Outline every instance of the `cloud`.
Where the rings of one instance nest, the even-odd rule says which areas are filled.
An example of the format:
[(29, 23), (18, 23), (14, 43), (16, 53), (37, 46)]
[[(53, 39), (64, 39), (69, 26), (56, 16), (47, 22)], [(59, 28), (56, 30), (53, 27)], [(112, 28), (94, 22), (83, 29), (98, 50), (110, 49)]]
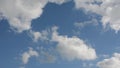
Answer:
[(29, 33), (30, 36), (34, 42), (38, 42), (40, 40), (44, 41), (45, 39), (45, 41), (48, 40), (49, 40), (48, 35), (49, 34), (47, 30), (44, 30), (40, 32), (36, 31), (32, 31), (32, 29)]
[(70, 61), (73, 60), (93, 60), (97, 58), (97, 56), (95, 50), (96, 49), (94, 49), (88, 45), (81, 39), (77, 37), (71, 37), (60, 35), (59, 35), (57, 31), (58, 27), (53, 27), (52, 30), (53, 30), (52, 41), (53, 41), (58, 43), (56, 47), (56, 48), (58, 52), (61, 56), (61, 57)]
[(120, 22), (119, 17), (120, 19), (120, 12), (119, 14), (120, 10), (120, 1), (118, 0), (74, 0), (76, 8), (79, 9), (79, 8), (83, 8), (87, 11), (85, 12), (89, 12), (89, 11), (97, 14), (102, 16), (102, 17), (101, 21), (104, 27), (104, 28), (108, 25), (110, 26), (108, 27), (112, 27), (110, 28), (116, 31), (116, 32), (120, 30)]
[(19, 32), (23, 32), (22, 31), (31, 29), (31, 20), (36, 18), (40, 16), (41, 15), (43, 10), (41, 9), (45, 6), (46, 2), (47, 1), (41, 0), (33, 0), (35, 1), (31, 0), (0, 0), (0, 11), (6, 18), (8, 20), (11, 27), (12, 28), (15, 30)]
[(29, 60), (29, 58), (33, 57), (34, 56), (38, 57), (39, 55), (37, 51), (35, 51), (31, 48), (29, 48), (29, 51), (24, 52), (22, 55), (22, 62), (25, 64), (27, 64)]
[[(35, 42), (44, 40), (45, 41), (49, 41), (50, 44), (48, 45), (51, 47), (47, 48), (43, 46), (45, 45), (39, 47), (38, 45), (37, 51), (33, 50), (33, 48), (31, 48), (27, 51), (25, 51), (22, 55), (22, 60), (24, 64), (27, 64), (29, 60), (29, 58), (31, 58), (33, 56), (37, 57), (38, 60), (40, 60), (40, 62), (45, 63), (53, 63), (57, 60), (57, 56), (60, 55), (61, 58), (65, 60), (71, 61), (76, 60), (93, 60), (97, 58), (96, 52), (94, 48), (90, 47), (91, 46), (87, 44), (84, 42), (85, 41), (75, 36), (71, 37), (69, 37), (66, 35), (59, 35), (58, 31), (57, 33), (58, 28), (59, 27), (56, 26), (52, 27), (49, 31), (49, 32), (47, 30), (44, 30), (40, 32), (36, 31), (30, 31), (30, 35)], [(55, 44), (54, 48), (52, 45), (50, 45), (54, 43), (58, 43), (56, 44)], [(48, 32), (49, 33), (49, 37), (48, 34)]]
[(97, 58), (96, 52), (95, 49), (86, 44), (83, 40), (75, 36), (71, 37), (69, 37), (66, 35), (67, 36), (61, 35), (60, 36), (58, 32), (57, 31), (58, 27), (56, 26), (53, 27), (49, 30), (52, 32), (49, 32), (51, 37), (48, 40), (48, 34), (47, 30), (44, 30), (40, 32), (30, 31), (32, 38), (36, 43), (39, 40), (49, 41), (49, 43), (58, 43), (55, 46), (55, 47), (50, 46), (50, 48), (45, 48), (44, 46), (39, 48), (39, 46), (37, 50), (38, 51), (36, 51), (31, 48), (30, 47), (29, 51), (24, 52), (22, 55), (22, 60), (24, 64), (27, 64), (29, 60), (29, 58), (33, 57), (31, 56), (36, 56), (38, 60), (39, 58), (40, 62), (45, 63), (52, 63), (56, 61), (57, 55), (61, 55), (59, 56), (61, 57), (65, 60), (71, 61), (74, 60), (93, 60)]
[[(49, 1), (51, 3), (61, 4), (65, 3), (69, 1), (72, 1), (70, 0), (34, 0), (34, 1), (32, 0), (0, 0), (0, 14), (0, 19), (2, 19), (1, 17), (3, 17), (4, 16), (8, 21), (12, 29), (18, 32), (22, 32), (26, 30), (30, 30), (32, 28), (31, 26), (31, 22), (32, 20), (37, 18), (41, 16), (43, 12), (43, 9)], [(120, 1), (118, 0), (113, 0), (115, 1), (111, 0), (74, 0), (76, 9), (83, 8), (87, 11), (85, 12), (93, 12), (102, 16), (102, 19), (101, 20), (104, 27), (105, 28), (106, 28), (108, 24), (110, 28), (111, 26), (111, 29), (115, 30), (116, 32), (120, 30), (120, 22), (119, 17), (120, 19), (120, 12), (119, 14), (120, 10)], [(9, 3), (7, 2), (9, 1)], [(1, 15), (2, 12), (2, 16)]]
[[(31, 28), (31, 22), (32, 20), (37, 18), (41, 16), (43, 12), (43, 9), (48, 2), (48, 1), (48, 0), (0, 0), (0, 13), (4, 14), (1, 16), (4, 16), (8, 21), (12, 29), (20, 33), (21, 32), (25, 31), (26, 30), (30, 30)], [(49, 1), (50, 2), (58, 4), (61, 4), (67, 1), (63, 0), (49, 0)]]
[(39, 59), (41, 63), (54, 63), (56, 60), (56, 56), (54, 54), (55, 49), (50, 48), (47, 50), (44, 49), (46, 48), (42, 48), (40, 52), (40, 56), (41, 55)]
[[(74, 0), (75, 3), (75, 6), (78, 10), (79, 8), (84, 8), (86, 11), (91, 11), (96, 13), (101, 13), (101, 10), (97, 8), (99, 8), (99, 5), (98, 4), (96, 4), (94, 2), (101, 2), (101, 0)], [(94, 3), (94, 4), (93, 3)]]
[(72, 0), (50, 0), (48, 1), (52, 3), (61, 4), (65, 3)]
[(31, 46), (28, 51), (23, 52), (21, 56), (22, 63), (25, 65), (26, 64), (30, 61), (30, 58), (37, 59), (37, 61), (39, 61), (41, 63), (54, 63), (56, 60), (56, 55), (54, 53), (55, 49), (51, 48), (53, 47), (47, 48), (41, 46), (39, 47), (38, 45), (37, 49), (33, 50), (33, 49)]
[(109, 0), (105, 0), (107, 1), (104, 1), (102, 5), (101, 6), (101, 7), (104, 11), (102, 19), (103, 25), (104, 26), (108, 25), (117, 32), (118, 31), (120, 30), (120, 22), (119, 17), (120, 19), (120, 12), (119, 14), (120, 10), (120, 1), (118, 0), (113, 0), (115, 1)]
[(104, 59), (104, 60), (97, 63), (97, 66), (100, 68), (119, 68), (120, 66), (120, 54), (118, 53), (114, 53), (113, 57), (106, 59)]
[(98, 25), (98, 21), (95, 19), (91, 19), (93, 20), (83, 22), (77, 23), (79, 22), (75, 23), (74, 22), (74, 26), (78, 28), (84, 28), (86, 26), (90, 24), (93, 24), (94, 26)]

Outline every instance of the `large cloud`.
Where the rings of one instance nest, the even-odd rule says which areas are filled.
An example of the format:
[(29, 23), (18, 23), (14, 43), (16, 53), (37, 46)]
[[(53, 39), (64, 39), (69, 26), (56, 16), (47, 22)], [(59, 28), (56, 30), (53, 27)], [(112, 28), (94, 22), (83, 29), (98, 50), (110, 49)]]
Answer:
[(62, 57), (63, 58), (71, 61), (72, 60), (76, 60), (74, 59), (81, 60), (92, 60), (96, 59), (97, 56), (96, 55), (95, 49), (94, 49), (88, 45), (81, 39), (77, 37), (69, 37), (61, 35), (58, 34), (57, 30), (58, 28), (57, 27), (53, 27), (52, 30), (53, 30), (52, 41), (59, 43), (57, 44), (57, 48), (56, 48), (59, 53)]
[(45, 6), (46, 2), (47, 1), (42, 0), (38, 1), (40, 0), (33, 0), (35, 1), (31, 0), (0, 0), (0, 12), (6, 17), (9, 22), (10, 26), (14, 29), (19, 32), (21, 32), (25, 30), (29, 30), (31, 27), (31, 20), (36, 18), (40, 16), (42, 13), (42, 8)]
[(18, 32), (22, 32), (22, 31), (31, 29), (31, 21), (36, 18), (39, 17), (40, 17), (41, 13), (42, 15), (43, 9), (48, 2), (57, 3), (57, 4), (61, 4), (67, 1), (63, 0), (0, 0), (0, 17), (1, 15), (1, 14), (7, 19), (11, 27), (12, 28), (16, 31)]
[(76, 8), (79, 9), (79, 8), (83, 8), (87, 11), (93, 12), (98, 14), (102, 16), (102, 20), (101, 20), (104, 27), (106, 27), (108, 25), (112, 28), (110, 29), (114, 29), (116, 32), (120, 30), (120, 22), (119, 17), (120, 19), (120, 12), (119, 14), (120, 10), (120, 0), (74, 0)]
[(98, 62), (98, 64), (97, 64), (99, 68), (120, 68), (120, 54), (118, 53), (114, 53), (113, 57), (106, 59), (105, 59), (102, 61)]

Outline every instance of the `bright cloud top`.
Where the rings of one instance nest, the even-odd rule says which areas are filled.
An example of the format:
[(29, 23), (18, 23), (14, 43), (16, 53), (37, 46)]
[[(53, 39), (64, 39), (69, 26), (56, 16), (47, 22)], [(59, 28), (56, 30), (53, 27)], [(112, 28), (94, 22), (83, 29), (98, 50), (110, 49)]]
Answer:
[(118, 53), (114, 53), (113, 57), (106, 59), (105, 59), (102, 61), (98, 62), (98, 67), (101, 68), (120, 68), (120, 54)]

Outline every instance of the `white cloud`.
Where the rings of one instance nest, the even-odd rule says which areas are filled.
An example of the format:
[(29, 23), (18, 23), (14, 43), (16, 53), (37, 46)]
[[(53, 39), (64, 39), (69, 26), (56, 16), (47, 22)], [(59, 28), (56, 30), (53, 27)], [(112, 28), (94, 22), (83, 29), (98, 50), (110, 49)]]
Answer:
[(42, 36), (40, 32), (35, 32), (31, 31), (30, 33), (32, 38), (34, 42), (37, 42)]
[(54, 3), (58, 4), (62, 4), (66, 2), (70, 1), (72, 0), (50, 0), (48, 1)]
[(29, 58), (33, 57), (34, 56), (38, 57), (39, 55), (37, 51), (35, 51), (31, 48), (30, 47), (29, 51), (23, 53), (22, 56), (22, 62), (25, 64), (27, 64), (29, 60)]
[(35, 1), (31, 0), (0, 0), (0, 12), (3, 13), (4, 17), (5, 16), (9, 22), (10, 26), (14, 29), (19, 32), (21, 32), (25, 30), (29, 30), (31, 27), (31, 20), (36, 18), (40, 16), (42, 13), (42, 8), (45, 6), (46, 2), (47, 1), (41, 0), (33, 0)]
[(57, 50), (61, 56), (65, 59), (70, 60), (76, 60), (74, 59), (81, 60), (93, 60), (97, 58), (96, 54), (95, 49), (94, 49), (85, 43), (84, 41), (77, 37), (70, 37), (59, 35), (57, 31), (58, 28), (57, 27), (53, 27), (52, 30), (53, 30), (52, 41), (59, 43), (58, 44), (57, 46)]
[[(32, 20), (37, 18), (40, 17), (43, 11), (43, 9), (48, 2), (48, 0), (0, 0), (0, 13), (4, 14), (3, 15), (8, 21), (12, 29), (13, 29), (18, 32), (22, 32), (22, 31), (31, 29), (31, 22)], [(60, 4), (61, 4), (67, 1), (64, 0), (49, 0), (49, 2)]]
[(48, 35), (48, 31), (46, 30), (41, 31), (43, 32), (39, 32), (35, 31), (37, 32), (31, 30), (29, 34), (30, 34), (31, 37), (34, 42), (38, 42), (40, 40), (44, 40), (42, 41), (46, 40), (49, 40)]
[(110, 25), (110, 27), (116, 31), (116, 32), (120, 30), (120, 22), (119, 17), (120, 19), (120, 12), (119, 14), (120, 10), (120, 1), (118, 0), (113, 0), (115, 1), (111, 0), (106, 0), (106, 2), (105, 0), (101, 6), (103, 9), (105, 14), (104, 14), (102, 19), (103, 25), (103, 26)]
[[(77, 9), (82, 8), (84, 8), (86, 11), (90, 11), (98, 14), (102, 16), (102, 20), (101, 20), (104, 27), (106, 27), (106, 25), (108, 25), (112, 28), (110, 29), (114, 29), (116, 32), (120, 30), (120, 22), (119, 17), (120, 19), (120, 12), (119, 14), (120, 10), (120, 1), (118, 0), (74, 0), (75, 4)], [(95, 2), (99, 2), (100, 3), (101, 1), (101, 4), (92, 4)]]
[(30, 60), (30, 58), (34, 57), (34, 59), (36, 59), (41, 63), (54, 63), (56, 60), (56, 56), (54, 54), (55, 48), (54, 51), (52, 47), (48, 48), (45, 48), (40, 46), (39, 48), (38, 46), (36, 50), (32, 50), (34, 49), (30, 47), (28, 51), (23, 52), (22, 56), (21, 54), (21, 59), (23, 64), (27, 64)]
[(75, 4), (75, 6), (77, 9), (82, 8), (83, 8), (87, 11), (91, 11), (97, 13), (101, 13), (101, 10), (99, 8), (98, 10), (99, 6), (100, 5), (94, 4), (92, 4), (96, 1), (96, 2), (100, 2), (100, 0), (78, 0), (74, 0)]
[(97, 24), (98, 26), (98, 21), (95, 19), (91, 19), (93, 20), (83, 22), (77, 23), (79, 22), (75, 23), (74, 22), (74, 26), (79, 27), (77, 28), (82, 28), (90, 24), (92, 24), (96, 26)]
[(100, 68), (120, 68), (120, 54), (118, 53), (114, 53), (113, 57), (106, 59), (104, 59), (104, 60), (97, 63), (97, 66)]
[(45, 63), (53, 63), (57, 60), (57, 56), (60, 55), (60, 57), (61, 57), (65, 60), (71, 61), (74, 60), (93, 60), (97, 58), (96, 52), (95, 49), (86, 44), (83, 40), (77, 37), (70, 37), (62, 35), (58, 35), (60, 34), (57, 32), (58, 27), (53, 27), (50, 29), (50, 33), (49, 33), (51, 37), (49, 39), (48, 36), (48, 31), (46, 30), (44, 30), (41, 32), (30, 31), (30, 35), (35, 42), (37, 42), (39, 40), (49, 41), (50, 43), (54, 43), (58, 42), (57, 43), (55, 46), (55, 47), (45, 48), (40, 46), (40, 48), (38, 45), (37, 50), (38, 51), (36, 51), (31, 48), (27, 51), (25, 51), (22, 55), (22, 62), (25, 64), (27, 64), (29, 60), (29, 58), (33, 57), (33, 56), (37, 57), (38, 60), (40, 60), (40, 62)]

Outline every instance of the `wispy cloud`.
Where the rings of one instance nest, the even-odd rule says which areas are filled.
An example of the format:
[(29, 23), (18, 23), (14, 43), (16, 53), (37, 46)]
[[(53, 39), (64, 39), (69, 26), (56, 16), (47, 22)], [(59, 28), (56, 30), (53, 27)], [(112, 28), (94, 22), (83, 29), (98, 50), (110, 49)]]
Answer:
[(74, 23), (74, 26), (80, 29), (85, 27), (86, 26), (91, 25), (91, 24), (96, 26), (97, 24), (98, 26), (98, 22), (97, 19), (91, 19), (93, 20), (82, 22), (78, 22)]
[(31, 48), (29, 48), (29, 50), (23, 53), (22, 56), (22, 62), (25, 64), (27, 64), (30, 58), (34, 56), (38, 57), (39, 56), (38, 52), (34, 50)]

